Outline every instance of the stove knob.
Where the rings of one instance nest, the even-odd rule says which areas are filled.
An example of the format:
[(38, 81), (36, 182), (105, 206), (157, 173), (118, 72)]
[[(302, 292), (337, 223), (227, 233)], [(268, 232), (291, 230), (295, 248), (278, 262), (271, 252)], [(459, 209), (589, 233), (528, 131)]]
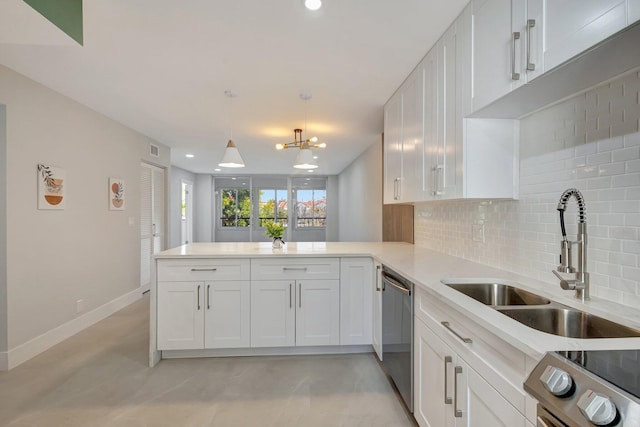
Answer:
[(565, 396), (571, 392), (573, 387), (573, 381), (570, 375), (566, 372), (558, 368), (549, 365), (544, 371), (540, 378), (540, 380), (548, 391), (554, 395), (561, 397)]
[(596, 393), (589, 389), (579, 398), (577, 405), (581, 412), (589, 421), (598, 426), (607, 426), (614, 422), (617, 416), (617, 410), (615, 405), (608, 396)]

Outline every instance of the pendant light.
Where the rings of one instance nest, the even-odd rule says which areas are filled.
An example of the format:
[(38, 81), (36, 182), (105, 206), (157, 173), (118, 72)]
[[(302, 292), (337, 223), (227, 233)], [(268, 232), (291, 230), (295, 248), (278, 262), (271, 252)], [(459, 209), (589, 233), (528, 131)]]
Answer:
[(315, 160), (312, 152), (307, 141), (304, 141), (301, 147), (297, 156), (294, 164), (294, 168), (301, 169), (312, 169), (319, 168)]
[(224, 92), (227, 97), (231, 99), (230, 118), (230, 138), (225, 149), (224, 155), (221, 162), (218, 165), (222, 167), (234, 168), (238, 168), (245, 167), (244, 162), (233, 140), (233, 113), (232, 102), (233, 98), (237, 96), (235, 93), (229, 90), (227, 90)]
[[(309, 140), (305, 140), (303, 141), (301, 136), (301, 143), (299, 152), (297, 156), (294, 164), (294, 168), (301, 169), (314, 169), (319, 168), (315, 160), (311, 149), (309, 145)], [(302, 93), (298, 96), (306, 103), (311, 98), (311, 94)], [(305, 132), (306, 134), (307, 122), (307, 117), (306, 104), (305, 106)]]

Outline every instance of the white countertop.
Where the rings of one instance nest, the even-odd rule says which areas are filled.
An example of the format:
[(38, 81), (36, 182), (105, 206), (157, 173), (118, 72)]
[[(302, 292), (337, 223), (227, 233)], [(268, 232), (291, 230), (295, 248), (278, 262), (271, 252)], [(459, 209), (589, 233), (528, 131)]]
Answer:
[(415, 246), (407, 243), (375, 242), (288, 242), (283, 249), (273, 250), (270, 242), (251, 243), (242, 242), (238, 243), (195, 243), (174, 248), (157, 254), (155, 258), (172, 258), (269, 257), (285, 256), (304, 257), (336, 257), (371, 256), (404, 276), (464, 314), (491, 332), (537, 360), (547, 351), (564, 350), (631, 349), (640, 349), (640, 338), (598, 339), (579, 339), (565, 338), (540, 332), (530, 328), (442, 284), (441, 280), (454, 278), (465, 279), (489, 278), (497, 282), (508, 283), (556, 301), (640, 330), (640, 310), (638, 310), (594, 297), (584, 304), (573, 297), (573, 291), (563, 291), (558, 284), (554, 286), (502, 270)]

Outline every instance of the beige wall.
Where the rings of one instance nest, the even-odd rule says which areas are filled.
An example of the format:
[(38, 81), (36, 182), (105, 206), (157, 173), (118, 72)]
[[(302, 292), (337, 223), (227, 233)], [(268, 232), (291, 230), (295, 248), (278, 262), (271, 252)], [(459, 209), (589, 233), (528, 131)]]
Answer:
[(0, 352), (5, 352), (7, 349), (7, 298), (6, 289), (7, 267), (6, 261), (7, 249), (6, 245), (7, 241), (6, 236), (6, 172), (7, 165), (6, 152), (6, 109), (5, 105), (0, 104)]
[[(169, 150), (160, 144), (160, 158), (148, 157), (150, 139), (94, 111), (0, 65), (0, 104), (6, 104), (7, 120), (7, 190), (6, 194), (7, 208), (7, 245), (8, 347), (9, 351), (78, 317), (76, 301), (82, 299), (88, 312), (137, 289), (139, 285), (140, 264), (139, 195), (139, 173), (141, 159), (167, 167), (169, 163)], [(36, 166), (39, 162), (66, 169), (65, 191), (66, 208), (58, 211), (37, 210), (37, 195)], [(108, 211), (107, 199), (108, 177), (119, 177), (125, 180), (126, 211)]]
[(382, 144), (378, 141), (363, 153), (339, 174), (339, 241), (382, 241)]

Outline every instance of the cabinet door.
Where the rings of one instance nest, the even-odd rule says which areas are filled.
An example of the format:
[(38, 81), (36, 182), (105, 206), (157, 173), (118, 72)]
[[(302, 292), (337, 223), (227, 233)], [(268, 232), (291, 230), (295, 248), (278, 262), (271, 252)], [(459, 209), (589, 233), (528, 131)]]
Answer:
[(420, 64), (405, 81), (401, 89), (402, 95), (402, 179), (400, 183), (400, 189), (399, 200), (405, 202), (413, 202), (422, 200), (423, 163), (421, 154), (424, 148), (423, 109), (424, 85), (424, 71)]
[(244, 348), (250, 346), (250, 281), (218, 281), (205, 283), (206, 288), (205, 293), (205, 348)]
[(472, 426), (480, 426), (527, 427), (526, 417), (517, 410), (473, 369), (462, 363), (461, 365), (466, 372), (468, 408), (468, 420), (474, 420), (467, 425)]
[(302, 280), (297, 282), (296, 331), (296, 346), (340, 345), (340, 280)]
[(515, 40), (511, 30), (511, 0), (473, 0), (473, 88), (472, 95), (474, 112), (506, 94), (512, 89), (512, 82), (516, 81), (515, 70), (512, 66), (513, 50), (518, 47), (520, 40)]
[(373, 262), (371, 258), (343, 258), (341, 262), (340, 285), (340, 345), (363, 345), (372, 343), (372, 305), (374, 296), (371, 290), (375, 281), (374, 277)]
[(423, 200), (430, 200), (436, 197), (435, 180), (436, 166), (438, 161), (437, 150), (438, 152), (439, 118), (438, 107), (439, 109), (438, 70), (438, 51), (437, 45), (430, 50), (423, 61), (422, 65), (424, 72), (424, 97), (423, 101), (424, 107), (424, 144), (423, 159), (424, 169), (422, 179)]
[(460, 195), (462, 189), (460, 183), (463, 173), (457, 169), (457, 156), (462, 156), (462, 147), (458, 148), (458, 142), (463, 142), (458, 140), (458, 133), (461, 126), (457, 110), (460, 106), (458, 100), (459, 92), (457, 86), (457, 60), (458, 42), (455, 22), (445, 33), (437, 44), (438, 54), (438, 86), (440, 103), (439, 108), (439, 127), (438, 142), (436, 152), (436, 171), (434, 175), (437, 198), (454, 198)]
[(251, 281), (251, 347), (278, 347), (295, 345), (295, 308), (296, 290), (295, 281)]
[(451, 376), (453, 372), (454, 354), (447, 345), (426, 326), (423, 321), (415, 318), (414, 339), (414, 416), (421, 427), (441, 427), (453, 425), (453, 380)]
[(628, 14), (627, 24), (630, 25), (634, 23), (639, 20), (640, 20), (640, 0), (628, 0)]
[(157, 350), (202, 349), (204, 345), (204, 303), (203, 299), (204, 289), (204, 282), (159, 282), (157, 290)]
[(399, 194), (401, 193), (402, 177), (402, 95), (399, 90), (388, 102), (385, 106), (384, 113), (384, 204), (399, 203)]
[(545, 0), (544, 20), (545, 42), (544, 59), (545, 69), (549, 70), (553, 68), (608, 37), (627, 26), (627, 0)]
[(382, 361), (382, 316), (382, 290), (381, 285), (382, 281), (381, 272), (381, 264), (375, 261), (375, 278), (373, 290), (373, 313), (372, 317), (373, 319), (372, 344), (375, 352), (380, 360)]

